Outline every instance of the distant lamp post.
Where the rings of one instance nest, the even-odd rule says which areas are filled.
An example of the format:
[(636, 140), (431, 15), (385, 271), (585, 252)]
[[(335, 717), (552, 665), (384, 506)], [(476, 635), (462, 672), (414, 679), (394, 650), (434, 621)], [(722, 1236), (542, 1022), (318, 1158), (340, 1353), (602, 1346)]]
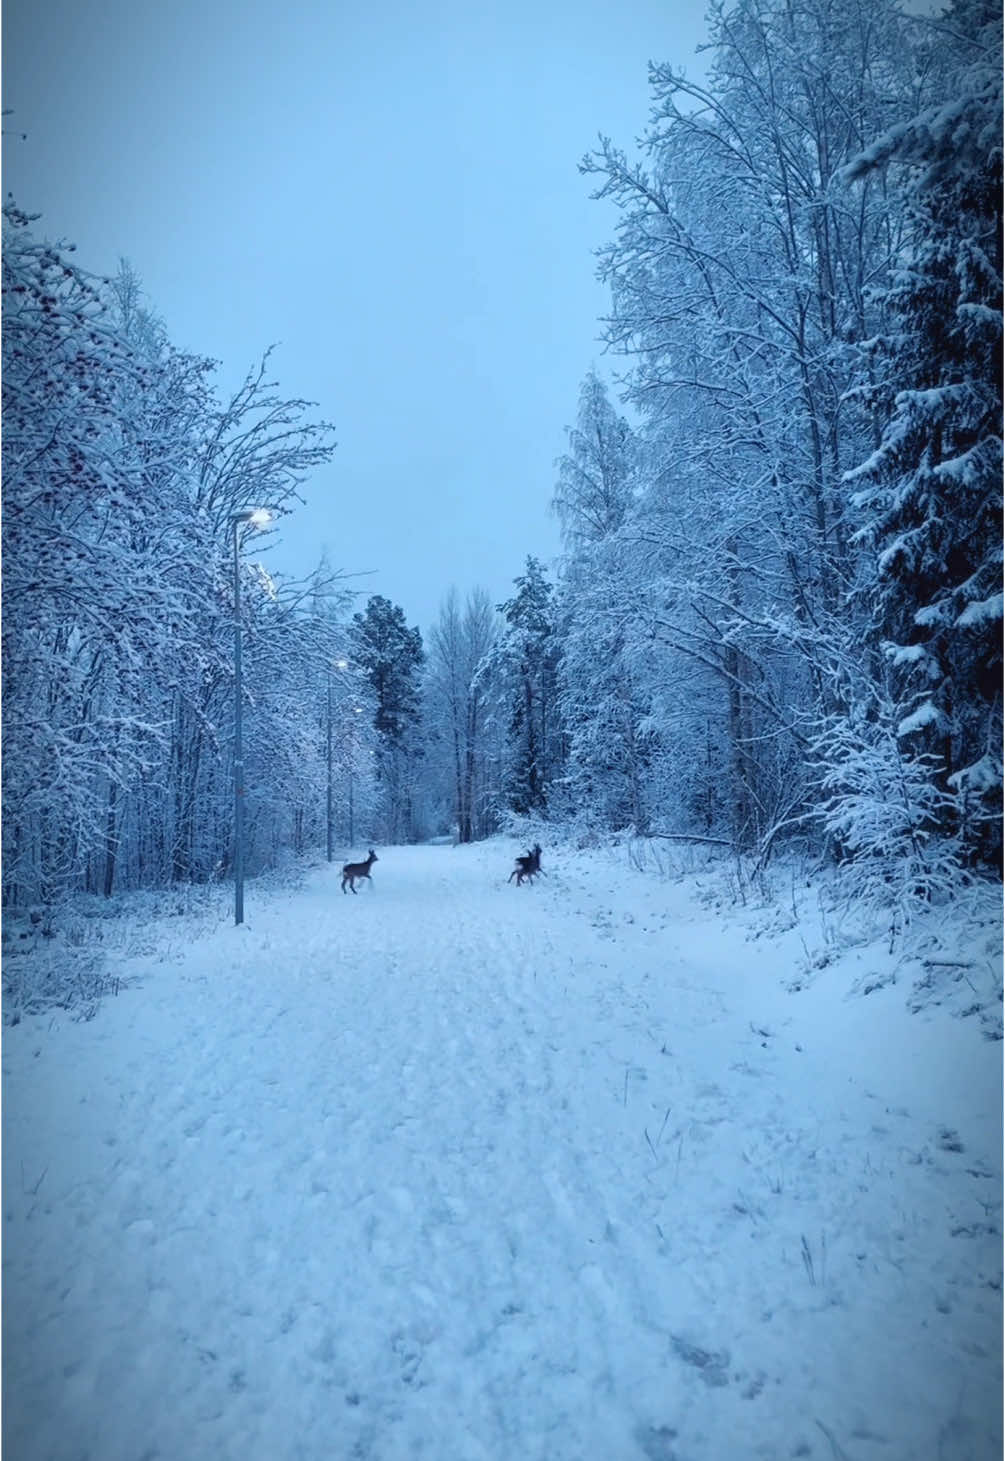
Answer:
[(242, 721), (242, 685), (239, 532), (240, 526), (246, 524), (261, 530), (272, 521), (272, 514), (266, 509), (259, 508), (232, 514), (229, 519), (233, 532), (235, 703), (234, 730), (234, 838), (235, 926), (243, 923), (244, 846), (244, 803)]
[[(333, 728), (332, 705), (332, 675), (330, 665), (327, 672), (326, 758), (327, 766), (326, 840), (327, 860), (330, 864), (333, 860)], [(336, 669), (343, 670), (348, 668), (348, 663), (344, 658), (333, 662)]]

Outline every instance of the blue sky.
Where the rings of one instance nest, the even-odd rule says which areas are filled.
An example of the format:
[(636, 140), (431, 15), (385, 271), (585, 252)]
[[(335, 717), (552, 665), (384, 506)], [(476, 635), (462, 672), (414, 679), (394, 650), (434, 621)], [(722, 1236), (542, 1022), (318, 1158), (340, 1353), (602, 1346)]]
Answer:
[(8, 0), (3, 9), (3, 106), (13, 111), (4, 145), (4, 190), (41, 217), (40, 232), (77, 243), (80, 263), (102, 273), (128, 257), (175, 344), (221, 360), (220, 382), (235, 385), (268, 344), (278, 342), (274, 372), (286, 393), (306, 396), (336, 425), (339, 449), (268, 556), (273, 568), (308, 574), (326, 547), (331, 560), (362, 590), (386, 594), (426, 633), (448, 588), (485, 587), (496, 602), (508, 595), (529, 551), (550, 562), (560, 543), (548, 501), (582, 378), (592, 363), (610, 372), (597, 337), (606, 302), (591, 253), (611, 236), (615, 218), (576, 167), (602, 131), (629, 148), (648, 118), (647, 60), (671, 60), (697, 75), (705, 29), (701, 2), (516, 0), (507, 5), (291, 2), (280, 7), (226, 0)]

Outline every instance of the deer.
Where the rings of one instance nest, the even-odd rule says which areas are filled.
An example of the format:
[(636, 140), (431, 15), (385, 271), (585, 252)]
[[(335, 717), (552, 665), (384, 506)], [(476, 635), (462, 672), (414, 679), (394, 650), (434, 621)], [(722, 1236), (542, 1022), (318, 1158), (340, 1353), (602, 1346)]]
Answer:
[(535, 875), (542, 872), (540, 862), (542, 849), (539, 844), (535, 844), (533, 848), (525, 855), (517, 857), (515, 865), (508, 879), (510, 882), (515, 876), (518, 887), (525, 878), (531, 882)]
[(372, 888), (371, 871), (372, 866), (378, 859), (377, 855), (373, 849), (369, 849), (367, 860), (353, 863), (348, 863), (343, 866), (341, 886), (344, 894), (348, 882), (351, 893), (356, 894), (355, 881), (366, 879)]

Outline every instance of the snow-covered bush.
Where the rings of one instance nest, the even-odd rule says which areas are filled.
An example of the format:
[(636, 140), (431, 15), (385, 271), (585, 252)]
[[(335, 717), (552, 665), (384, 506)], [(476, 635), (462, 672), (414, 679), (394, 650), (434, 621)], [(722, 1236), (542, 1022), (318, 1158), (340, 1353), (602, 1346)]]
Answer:
[(898, 733), (897, 708), (888, 695), (876, 692), (868, 711), (861, 707), (829, 717), (812, 745), (826, 796), (816, 814), (841, 859), (841, 877), (850, 895), (875, 908), (889, 910), (896, 926), (903, 927), (921, 907), (940, 900), (959, 886), (962, 869), (959, 842), (943, 834), (954, 798), (933, 777), (930, 756), (912, 750)]

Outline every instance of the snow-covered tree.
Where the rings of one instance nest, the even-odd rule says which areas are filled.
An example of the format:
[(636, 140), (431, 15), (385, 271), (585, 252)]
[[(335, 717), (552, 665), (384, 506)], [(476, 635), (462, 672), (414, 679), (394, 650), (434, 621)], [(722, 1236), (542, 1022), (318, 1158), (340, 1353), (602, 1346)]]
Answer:
[[(644, 723), (661, 737), (661, 755), (684, 757), (692, 771), (696, 743), (709, 748), (706, 784), (688, 787), (688, 806), (729, 807), (728, 832), (738, 845), (754, 845), (795, 814), (804, 749), (802, 719), (833, 708), (826, 668), (832, 639), (847, 632), (846, 598), (858, 572), (843, 474), (869, 448), (873, 419), (854, 389), (861, 383), (862, 357), (855, 343), (880, 320), (869, 290), (887, 266), (900, 227), (881, 176), (862, 177), (850, 192), (838, 182), (840, 171), (891, 116), (906, 115), (917, 94), (908, 31), (892, 3), (863, 7), (854, 0), (740, 0), (710, 9), (710, 79), (698, 85), (671, 64), (651, 66), (652, 119), (637, 163), (606, 139), (583, 165), (621, 212), (616, 238), (601, 254), (601, 273), (613, 291), (606, 340), (633, 362), (625, 391), (643, 419), (640, 485), (621, 533), (625, 585), (649, 615), (651, 708)], [(691, 686), (693, 716), (675, 686)], [(661, 774), (664, 789), (684, 781)]]
[(71, 262), (69, 251), (35, 240), (26, 215), (9, 203), (4, 211), (3, 289), (4, 641), (3, 661), (6, 750), (4, 761), (5, 895), (14, 899), (54, 899), (84, 876), (111, 880), (122, 798), (148, 774), (164, 741), (163, 707), (150, 697), (149, 682), (173, 656), (171, 638), (192, 608), (188, 553), (191, 544), (171, 481), (185, 448), (158, 429), (146, 437), (144, 399), (158, 396), (163, 384), (158, 369), (132, 349), (109, 316), (99, 283)]
[(956, 0), (935, 26), (942, 96), (936, 105), (880, 135), (845, 172), (852, 182), (888, 169), (905, 189), (909, 238), (885, 298), (891, 324), (873, 346), (883, 366), (873, 399), (893, 398), (878, 448), (848, 477), (867, 521), (859, 536), (873, 548), (875, 571), (867, 578), (872, 637), (893, 664), (899, 735), (906, 755), (916, 755), (945, 795), (940, 800), (942, 829), (957, 831), (970, 852), (985, 858), (1000, 858), (1002, 694), (1002, 521), (1002, 10), (994, 0)]
[(492, 830), (500, 783), (499, 761), (491, 734), (491, 716), (494, 687), (489, 667), (497, 634), (496, 618), (488, 594), (480, 587), (470, 592), (462, 609), (456, 589), (451, 587), (442, 605), (438, 620), (431, 631), (428, 684), (429, 717), (428, 729), (438, 752), (434, 761), (443, 768), (449, 789), (447, 794), (451, 819), (463, 844), (484, 837)]
[(568, 451), (557, 460), (557, 480), (552, 505), (560, 521), (565, 554), (557, 600), (552, 615), (560, 655), (555, 672), (561, 716), (561, 793), (555, 785), (552, 797), (566, 814), (600, 829), (647, 825), (641, 773), (645, 758), (640, 727), (649, 705), (632, 666), (628, 645), (642, 612), (638, 589), (644, 574), (641, 557), (618, 536), (631, 514), (639, 485), (639, 447), (628, 421), (613, 409), (605, 382), (591, 369), (581, 387), (575, 426), (567, 430)]
[(564, 544), (571, 553), (582, 544), (600, 541), (618, 530), (624, 521), (633, 497), (636, 446), (629, 422), (612, 408), (605, 381), (591, 368), (580, 389), (576, 425), (567, 431), (568, 451), (557, 460), (558, 478), (551, 504), (561, 523)]
[(505, 793), (510, 808), (519, 813), (544, 814), (551, 786), (561, 770), (562, 736), (558, 706), (557, 670), (559, 650), (553, 601), (553, 585), (546, 580), (540, 561), (528, 554), (524, 573), (514, 580), (517, 593), (498, 608), (506, 624), (495, 650), (492, 673), (497, 677), (507, 710), (508, 752)]
[(366, 611), (353, 616), (353, 659), (369, 681), (374, 705), (373, 724), (378, 736), (377, 765), (383, 792), (383, 812), (386, 840), (407, 841), (415, 836), (413, 812), (413, 777), (417, 758), (421, 757), (421, 745), (417, 731), (421, 712), (421, 672), (425, 657), (420, 629), (407, 627), (403, 610), (378, 594), (368, 600)]
[(644, 604), (626, 582), (623, 571), (629, 556), (616, 536), (583, 549), (562, 580), (558, 610), (562, 631), (562, 656), (559, 668), (560, 706), (567, 751), (563, 779), (562, 810), (594, 832), (633, 828), (642, 835), (650, 830), (653, 808), (647, 789), (647, 773), (653, 748), (649, 675), (652, 667), (640, 653)]
[[(175, 351), (127, 265), (109, 282), (79, 270), (67, 249), (36, 240), (26, 215), (10, 203), (5, 210), (3, 267), (4, 515), (4, 899), (50, 901), (78, 888), (109, 893), (115, 887), (211, 876), (228, 865), (232, 823), (233, 593), (231, 514), (265, 492), (266, 504), (281, 514), (306, 474), (332, 454), (329, 429), (304, 419), (306, 403), (282, 400), (259, 372), (221, 409), (212, 394), (212, 363)], [(248, 709), (261, 689), (255, 673), (256, 627), (280, 625), (293, 609), (289, 597), (256, 565), (244, 564), (242, 610), (248, 645)], [(304, 718), (277, 717), (271, 757), (297, 767)], [(281, 836), (276, 823), (264, 840), (272, 848)]]

